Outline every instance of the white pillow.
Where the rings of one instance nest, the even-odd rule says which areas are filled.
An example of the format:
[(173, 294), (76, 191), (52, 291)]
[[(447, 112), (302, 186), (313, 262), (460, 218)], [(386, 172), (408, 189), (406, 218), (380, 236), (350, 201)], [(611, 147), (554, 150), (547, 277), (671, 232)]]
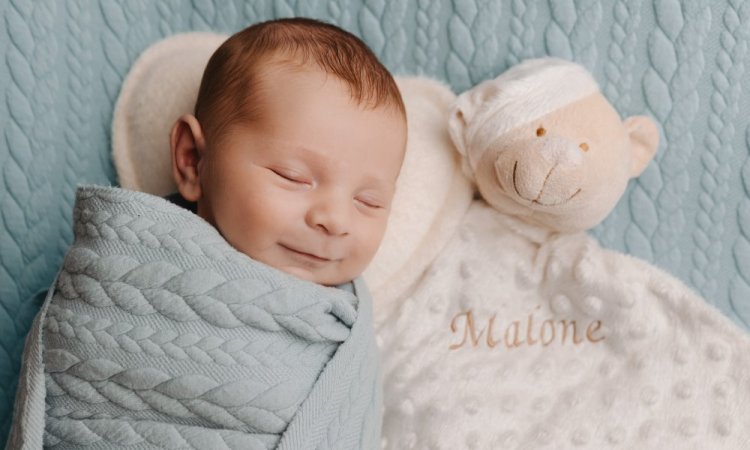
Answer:
[[(470, 182), (462, 175), (458, 157), (447, 131), (448, 108), (456, 97), (443, 83), (422, 77), (396, 78), (407, 109), (408, 131), (408, 145), (386, 234), (379, 250), (364, 275), (376, 301), (376, 316), (383, 318), (392, 305), (421, 274), (442, 248), (457, 226), (472, 198)], [(162, 196), (176, 191), (171, 172), (169, 133), (175, 120), (183, 114), (193, 112), (203, 70), (212, 53), (228, 36), (210, 33), (188, 33), (170, 37), (152, 45), (137, 60), (125, 79), (115, 108), (112, 131), (114, 164), (122, 187)]]

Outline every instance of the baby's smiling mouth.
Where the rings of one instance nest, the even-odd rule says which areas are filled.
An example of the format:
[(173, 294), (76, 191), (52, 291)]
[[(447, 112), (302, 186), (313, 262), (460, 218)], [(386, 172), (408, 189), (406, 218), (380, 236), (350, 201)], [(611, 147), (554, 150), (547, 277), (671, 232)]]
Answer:
[(323, 263), (324, 262), (329, 262), (333, 260), (333, 259), (320, 256), (310, 253), (305, 252), (288, 246), (280, 243), (279, 245), (283, 248), (297, 255), (299, 255), (314, 261)]

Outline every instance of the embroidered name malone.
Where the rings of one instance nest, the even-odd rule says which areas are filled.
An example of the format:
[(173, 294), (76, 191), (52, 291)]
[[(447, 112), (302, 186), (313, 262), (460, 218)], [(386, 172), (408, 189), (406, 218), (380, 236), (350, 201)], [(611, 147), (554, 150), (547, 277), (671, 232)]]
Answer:
[[(491, 316), (484, 327), (478, 328), (472, 310), (467, 310), (459, 313), (452, 318), (450, 328), (453, 334), (461, 337), (461, 341), (450, 345), (449, 350), (455, 350), (465, 346), (478, 347), (484, 344), (489, 348), (500, 346), (510, 350), (524, 346), (535, 346), (539, 345), (545, 347), (556, 343), (560, 345), (581, 345), (587, 343), (595, 344), (605, 339), (602, 333), (602, 321), (594, 320), (584, 326), (578, 324), (576, 320), (562, 319), (548, 319), (541, 321), (535, 319), (533, 311), (527, 315), (524, 325), (521, 320), (514, 320), (504, 326), (497, 319), (497, 313)], [(537, 306), (535, 310), (541, 308)]]

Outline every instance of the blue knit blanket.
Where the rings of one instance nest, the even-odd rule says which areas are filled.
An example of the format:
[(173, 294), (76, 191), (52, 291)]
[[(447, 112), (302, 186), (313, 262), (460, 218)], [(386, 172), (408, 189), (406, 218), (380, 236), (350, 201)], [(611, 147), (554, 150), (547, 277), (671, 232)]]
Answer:
[(303, 281), (253, 260), (231, 247), (213, 227), (197, 216), (158, 197), (115, 188), (87, 187), (77, 190), (74, 217), (75, 240), (27, 340), (9, 448), (90, 448), (299, 449), (373, 449), (379, 446), (381, 422), (381, 386), (372, 323), (371, 299), (360, 278), (353, 282), (354, 293)]

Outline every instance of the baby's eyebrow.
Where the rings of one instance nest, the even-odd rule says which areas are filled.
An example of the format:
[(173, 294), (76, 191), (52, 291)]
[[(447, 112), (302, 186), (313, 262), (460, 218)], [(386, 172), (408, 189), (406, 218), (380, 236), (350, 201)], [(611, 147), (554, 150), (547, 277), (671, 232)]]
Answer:
[[(364, 183), (368, 189), (382, 190), (387, 192), (388, 190), (393, 188), (392, 183), (375, 174), (365, 174)], [(325, 164), (326, 154), (325, 150), (318, 150), (302, 145), (295, 145), (290, 148), (292, 148), (316, 157), (323, 167), (328, 166)]]
[(314, 150), (314, 149), (301, 145), (294, 146), (294, 150), (299, 150), (308, 153), (317, 154), (315, 155), (322, 153), (322, 152)]
[(388, 189), (388, 185), (386, 181), (376, 177), (372, 176), (366, 176), (364, 184), (369, 188), (376, 190), (380, 190), (385, 191)]
[(306, 146), (293, 143), (289, 143), (276, 141), (277, 156), (282, 156), (286, 158), (298, 158), (299, 154), (303, 154), (307, 157), (313, 157), (316, 163), (319, 161), (324, 159), (325, 152), (316, 150)]
[(286, 147), (294, 153), (299, 152), (309, 156), (313, 157), (316, 164), (320, 164), (324, 166), (327, 158), (326, 150), (319, 150), (301, 145), (293, 145), (288, 147)]

